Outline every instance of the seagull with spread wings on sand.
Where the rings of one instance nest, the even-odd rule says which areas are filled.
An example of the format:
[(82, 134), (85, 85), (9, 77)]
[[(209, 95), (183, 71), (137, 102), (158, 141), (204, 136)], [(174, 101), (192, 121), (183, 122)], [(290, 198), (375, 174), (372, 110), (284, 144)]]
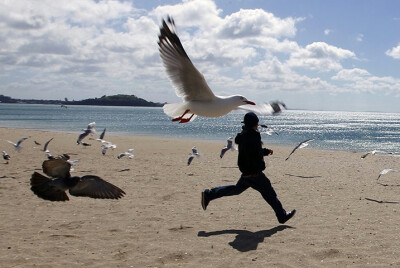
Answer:
[(31, 190), (40, 198), (51, 201), (67, 201), (70, 199), (66, 193), (67, 189), (70, 195), (104, 199), (117, 199), (121, 198), (126, 194), (123, 190), (95, 175), (86, 175), (82, 177), (75, 176), (71, 177), (70, 173), (71, 163), (64, 159), (51, 159), (49, 160), (45, 160), (42, 165), (43, 172), (52, 178), (49, 178), (39, 173), (35, 172), (32, 174), (31, 181)]

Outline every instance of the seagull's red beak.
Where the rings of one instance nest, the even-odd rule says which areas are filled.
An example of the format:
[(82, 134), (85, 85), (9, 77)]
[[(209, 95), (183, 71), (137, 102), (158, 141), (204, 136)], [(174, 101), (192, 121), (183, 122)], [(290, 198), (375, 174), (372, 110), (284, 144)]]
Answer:
[(245, 103), (251, 105), (256, 105), (254, 102), (250, 101), (246, 101)]

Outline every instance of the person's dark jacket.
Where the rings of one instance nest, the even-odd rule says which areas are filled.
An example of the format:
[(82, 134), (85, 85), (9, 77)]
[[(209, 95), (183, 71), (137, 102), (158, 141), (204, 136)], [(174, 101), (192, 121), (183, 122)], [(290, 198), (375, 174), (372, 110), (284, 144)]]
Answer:
[(270, 150), (262, 147), (261, 137), (260, 133), (252, 128), (243, 127), (243, 131), (240, 133), (238, 133), (235, 139), (235, 143), (238, 144), (238, 148), (239, 152), (238, 157), (238, 164), (239, 168), (243, 175), (250, 175), (259, 173), (263, 171), (266, 166), (263, 157), (269, 154)]

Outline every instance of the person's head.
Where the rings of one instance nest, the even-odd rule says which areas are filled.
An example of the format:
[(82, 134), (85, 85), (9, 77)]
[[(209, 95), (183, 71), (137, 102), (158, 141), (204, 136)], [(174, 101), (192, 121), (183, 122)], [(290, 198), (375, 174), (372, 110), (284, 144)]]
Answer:
[(257, 116), (254, 112), (247, 112), (244, 117), (244, 121), (242, 122), (246, 128), (257, 128), (259, 120)]

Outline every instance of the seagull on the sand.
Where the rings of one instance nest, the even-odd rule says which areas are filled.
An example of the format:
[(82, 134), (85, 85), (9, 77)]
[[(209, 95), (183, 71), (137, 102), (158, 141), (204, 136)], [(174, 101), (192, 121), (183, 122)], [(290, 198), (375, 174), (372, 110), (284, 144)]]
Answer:
[(305, 147), (309, 145), (308, 143), (316, 139), (308, 139), (298, 144), (292, 151), (286, 159), (287, 161), (291, 155), (298, 149), (304, 148)]
[(365, 153), (365, 154), (361, 156), (362, 159), (366, 158), (368, 155), (383, 154), (393, 154), (393, 153), (376, 150), (373, 150), (373, 151)]
[(44, 146), (43, 151), (47, 153), (50, 152), (47, 148), (49, 144), (53, 139), (52, 137), (51, 139), (46, 142)]
[(267, 129), (261, 132), (260, 133), (260, 134), (264, 134), (272, 136), (270, 135), (274, 134), (279, 135), (276, 131), (267, 126), (268, 125), (261, 124), (260, 127)]
[(222, 116), (241, 106), (246, 104), (255, 105), (255, 103), (246, 99), (244, 96), (238, 95), (222, 97), (215, 95), (209, 87), (202, 73), (199, 72), (193, 64), (184, 49), (175, 29), (175, 24), (172, 18), (168, 16), (167, 21), (163, 20), (160, 29), (159, 41), (158, 42), (160, 55), (169, 77), (177, 95), (183, 99), (183, 103), (164, 104), (163, 109), (166, 114), (173, 117), (172, 121), (178, 121), (182, 123), (193, 121), (197, 116), (212, 117), (217, 117)]
[(236, 149), (237, 151), (237, 147), (233, 142), (233, 138), (232, 136), (227, 139), (227, 145), (223, 148), (222, 149), (220, 154), (220, 158), (223, 158), (224, 154), (229, 150), (235, 151)]
[(82, 129), (84, 132), (78, 136), (77, 143), (78, 145), (81, 144), (82, 140), (90, 134), (95, 134), (96, 132), (94, 128), (94, 127), (96, 123), (94, 122), (90, 122), (92, 123), (89, 123), (86, 129)]
[(23, 141), (31, 137), (32, 136), (29, 136), (22, 138), (16, 143), (13, 142), (8, 140), (6, 141), (14, 145), (15, 150), (19, 152), (23, 147), (19, 145), (23, 142)]
[(31, 181), (31, 190), (40, 198), (51, 201), (67, 201), (70, 199), (66, 193), (67, 189), (70, 195), (106, 199), (117, 199), (121, 198), (126, 194), (123, 190), (95, 175), (86, 175), (82, 177), (75, 176), (71, 177), (70, 172), (71, 164), (63, 159), (53, 159), (49, 160), (45, 160), (42, 165), (43, 172), (52, 178), (49, 178), (37, 172), (32, 173)]
[(123, 153), (121, 153), (116, 157), (119, 159), (125, 156), (128, 156), (129, 159), (132, 159), (134, 157), (133, 153), (134, 149), (128, 149), (128, 151)]
[(102, 154), (105, 155), (106, 151), (110, 148), (114, 149), (118, 147), (117, 146), (116, 144), (112, 144), (111, 142), (105, 141), (102, 146)]
[(195, 145), (192, 149), (192, 151), (189, 155), (187, 162), (187, 165), (190, 165), (192, 161), (195, 157), (199, 158), (200, 157), (200, 153), (197, 150), (196, 146)]
[(378, 176), (378, 177), (377, 179), (378, 181), (381, 176), (390, 172), (396, 172), (399, 170), (391, 169), (385, 169), (381, 171)]
[(10, 155), (9, 155), (4, 151), (2, 151), (2, 153), (3, 159), (7, 162), (4, 164), (8, 164), (8, 162), (10, 159), (11, 158)]

